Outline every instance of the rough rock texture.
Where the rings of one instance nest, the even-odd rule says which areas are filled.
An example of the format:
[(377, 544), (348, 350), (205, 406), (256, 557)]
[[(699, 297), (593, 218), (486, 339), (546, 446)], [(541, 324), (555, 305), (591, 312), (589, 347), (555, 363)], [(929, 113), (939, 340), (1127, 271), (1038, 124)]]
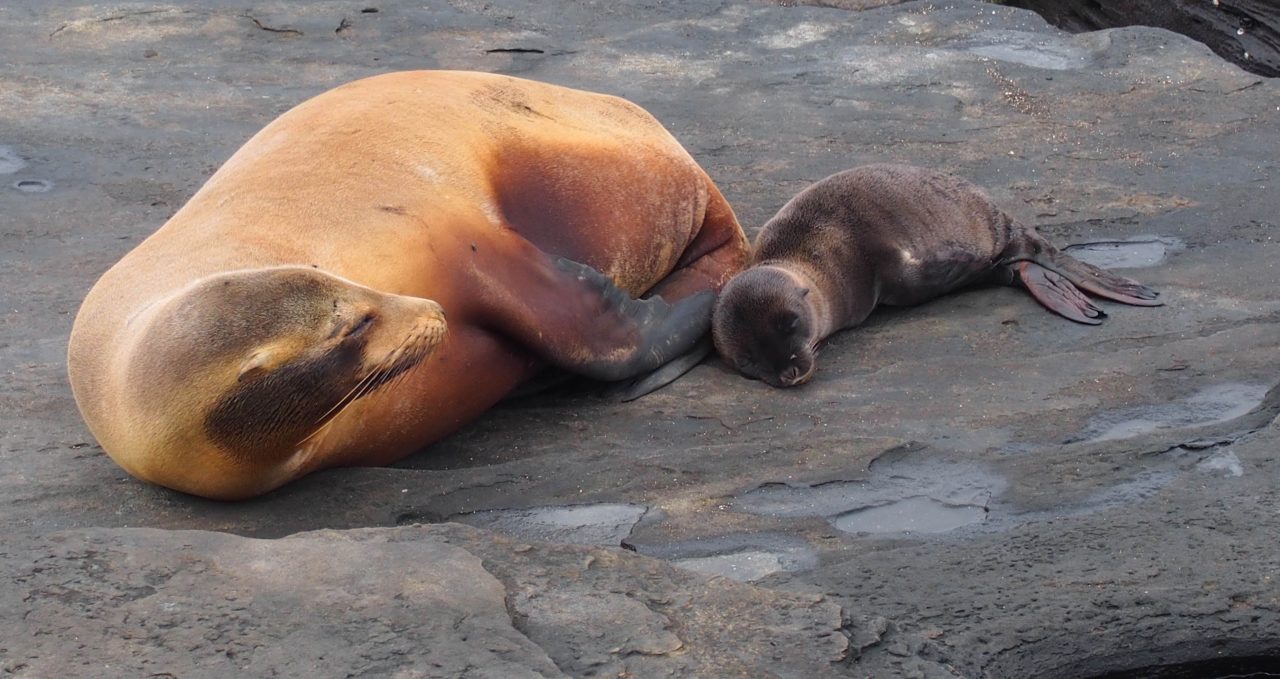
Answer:
[(1207, 45), (1216, 53), (1251, 72), (1270, 77), (1280, 76), (1280, 5), (1272, 0), (1214, 0), (1207, 2), (1192, 0), (1131, 0), (1104, 2), (1096, 0), (1009, 0), (1004, 4), (1035, 10), (1056, 26), (1073, 31), (1087, 31), (1133, 25), (1160, 27), (1183, 34)]
[(840, 608), (819, 595), (776, 592), (721, 579), (712, 581), (658, 561), (609, 549), (525, 544), (454, 525), (303, 533), (278, 540), (251, 539), (204, 531), (162, 531), (154, 529), (93, 529), (13, 542), (0, 553), (0, 572), (11, 586), (0, 592), (0, 648), (5, 676), (299, 676), (398, 677), (739, 676), (760, 672), (793, 677), (833, 676), (848, 653), (850, 622), (842, 620)]
[[(1202, 45), (1166, 31), (1132, 27), (1070, 36), (1028, 11), (971, 2), (911, 3), (864, 10), (705, 0), (678, 2), (231, 3), (101, 4), (15, 0), (0, 7), (0, 369), (0, 510), (6, 518), (0, 673), (103, 675), (85, 663), (101, 655), (156, 673), (269, 667), (382, 672), (358, 657), (393, 658), (412, 676), (473, 663), (476, 676), (523, 672), (691, 674), (710, 666), (748, 675), (795, 670), (796, 676), (1075, 677), (1168, 662), (1280, 654), (1278, 384), (1280, 180), (1280, 85), (1223, 62)], [(218, 505), (136, 483), (105, 458), (79, 421), (64, 376), (65, 341), (77, 304), (98, 274), (168, 217), (233, 150), (271, 118), (308, 96), (362, 75), (407, 68), (467, 68), (506, 72), (627, 96), (659, 116), (713, 176), (751, 231), (806, 184), (857, 163), (896, 160), (953, 170), (986, 187), (996, 200), (1058, 243), (1163, 290), (1164, 308), (1106, 307), (1113, 315), (1099, 328), (1056, 319), (1019, 289), (974, 289), (913, 309), (879, 311), (865, 326), (828, 341), (811, 384), (780, 392), (710, 362), (661, 392), (627, 405), (571, 389), (512, 402), (396, 468), (326, 471), (253, 502)], [(608, 541), (614, 548), (517, 547), (492, 533), (459, 528), (399, 530), (394, 526), (452, 520), (556, 542)], [(232, 590), (263, 604), (240, 631), (231, 602), (191, 616), (147, 608), (169, 601), (212, 603)], [(265, 543), (206, 533), (121, 530), (127, 527), (220, 531), (264, 539), (320, 529), (382, 528), (349, 536), (330, 532)], [(736, 585), (660, 567), (643, 555), (753, 583)], [(239, 661), (211, 655), (219, 629), (236, 639)], [(478, 634), (435, 626), (467, 609)], [(247, 572), (251, 553), (264, 554), (263, 576)], [(210, 576), (215, 555), (240, 571)], [(107, 601), (146, 619), (112, 617)], [(63, 605), (98, 612), (98, 619), (71, 616)], [(400, 618), (396, 587), (416, 614)], [(365, 638), (359, 616), (383, 621)], [(454, 572), (467, 584), (435, 588)], [(68, 577), (42, 579), (43, 563)]]

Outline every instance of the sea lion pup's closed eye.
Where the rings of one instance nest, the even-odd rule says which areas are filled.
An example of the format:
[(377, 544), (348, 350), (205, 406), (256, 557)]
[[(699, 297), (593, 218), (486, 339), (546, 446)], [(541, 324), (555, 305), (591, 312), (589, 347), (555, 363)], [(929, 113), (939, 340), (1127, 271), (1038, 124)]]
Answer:
[(754, 248), (753, 265), (730, 281), (718, 299), (713, 318), (713, 337), (718, 352), (738, 371), (780, 387), (802, 384), (814, 370), (813, 346), (833, 332), (860, 324), (877, 304), (914, 305), (958, 288), (984, 280), (1023, 286), (1046, 308), (1071, 320), (1098, 325), (1105, 316), (1081, 291), (1134, 306), (1159, 306), (1158, 295), (1152, 288), (1066, 256), (1029, 226), (1023, 225), (995, 206), (980, 188), (955, 176), (912, 166), (883, 164), (859, 167), (836, 174), (808, 187), (786, 204), (759, 232)]

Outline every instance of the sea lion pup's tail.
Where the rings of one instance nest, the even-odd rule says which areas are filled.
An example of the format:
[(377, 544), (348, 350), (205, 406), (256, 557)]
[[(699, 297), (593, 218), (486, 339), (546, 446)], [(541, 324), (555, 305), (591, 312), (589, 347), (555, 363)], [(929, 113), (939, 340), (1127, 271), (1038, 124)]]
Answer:
[(1028, 251), (1017, 252), (1003, 258), (1007, 281), (1012, 284), (1022, 284), (1034, 298), (1051, 311), (1076, 322), (1094, 325), (1101, 323), (1106, 314), (1092, 303), (1080, 290), (1114, 301), (1135, 306), (1159, 306), (1163, 304), (1157, 291), (1137, 281), (1110, 272), (1072, 257), (1059, 250), (1030, 227), (1019, 225), (1026, 237), (1023, 242), (1032, 244)]

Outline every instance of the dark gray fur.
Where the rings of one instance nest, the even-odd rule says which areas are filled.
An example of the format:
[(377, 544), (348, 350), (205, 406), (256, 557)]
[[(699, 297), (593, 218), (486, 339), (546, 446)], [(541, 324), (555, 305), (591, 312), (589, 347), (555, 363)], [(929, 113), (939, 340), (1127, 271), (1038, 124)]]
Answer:
[[(1075, 288), (1134, 305), (1158, 305), (1157, 293), (1144, 285), (1097, 268), (1063, 254), (1030, 227), (1020, 223), (998, 208), (979, 187), (952, 175), (905, 165), (880, 164), (857, 167), (828, 177), (797, 194), (762, 229), (755, 240), (753, 266), (729, 282), (718, 301), (713, 319), (713, 333), (718, 351), (741, 372), (779, 386), (792, 386), (812, 374), (814, 345), (833, 331), (859, 325), (877, 305), (915, 305), (968, 285), (986, 281), (1025, 285), (1043, 305), (1072, 320), (1095, 325), (1106, 315)], [(779, 269), (810, 274), (818, 290), (804, 290)], [(830, 327), (821, 327), (813, 308), (823, 304), (831, 306)]]

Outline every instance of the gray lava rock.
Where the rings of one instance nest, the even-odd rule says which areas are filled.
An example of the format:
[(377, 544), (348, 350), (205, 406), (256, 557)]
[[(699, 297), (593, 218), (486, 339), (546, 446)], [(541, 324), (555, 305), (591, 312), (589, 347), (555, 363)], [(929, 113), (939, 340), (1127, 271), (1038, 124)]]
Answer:
[[(1278, 374), (1280, 215), (1280, 84), (1225, 63), (1201, 44), (1161, 29), (1127, 28), (1068, 35), (1031, 12), (980, 2), (913, 2), (862, 11), (744, 2), (463, 2), (359, 4), (203, 1), (141, 6), (13, 0), (0, 6), (0, 388), (0, 511), (6, 519), (0, 666), (27, 676), (163, 672), (295, 672), (532, 674), (776, 674), (896, 677), (1071, 677), (1228, 655), (1280, 655)], [(824, 345), (815, 379), (801, 389), (777, 391), (709, 361), (661, 392), (626, 405), (570, 389), (505, 403), (456, 435), (392, 468), (328, 470), (251, 503), (204, 502), (135, 482), (108, 460), (81, 424), (65, 379), (65, 340), (80, 299), (100, 273), (159, 225), (251, 134), (300, 100), (363, 75), (410, 68), (465, 68), (509, 73), (626, 96), (655, 113), (708, 170), (751, 232), (807, 184), (860, 162), (903, 161), (961, 173), (1052, 240), (1162, 290), (1164, 308), (1114, 307), (1104, 326), (1085, 328), (1051, 316), (1019, 289), (971, 289), (913, 309), (887, 309)], [(529, 545), (535, 539), (608, 543), (752, 580), (750, 585), (692, 575), (618, 550)], [(512, 532), (513, 539), (465, 528), (396, 529), (457, 518)]]
[(1216, 53), (1251, 72), (1270, 77), (1280, 76), (1280, 5), (1271, 0), (1215, 0), (1208, 2), (1181, 0), (1102, 2), (1095, 0), (1010, 0), (1007, 4), (1037, 11), (1053, 24), (1071, 31), (1087, 31), (1133, 25), (1153, 26), (1175, 31), (1206, 44)]
[(700, 576), (623, 551), (519, 543), (456, 525), (441, 526), (304, 533), (278, 540), (257, 540), (204, 531), (162, 531), (151, 529), (98, 529), (9, 541), (0, 557), (0, 576), (11, 585), (0, 592), (0, 674), (37, 677), (168, 676), (529, 677), (578, 676), (741, 676), (765, 671), (773, 676), (830, 677), (848, 653), (850, 624), (821, 595), (774, 592)]

